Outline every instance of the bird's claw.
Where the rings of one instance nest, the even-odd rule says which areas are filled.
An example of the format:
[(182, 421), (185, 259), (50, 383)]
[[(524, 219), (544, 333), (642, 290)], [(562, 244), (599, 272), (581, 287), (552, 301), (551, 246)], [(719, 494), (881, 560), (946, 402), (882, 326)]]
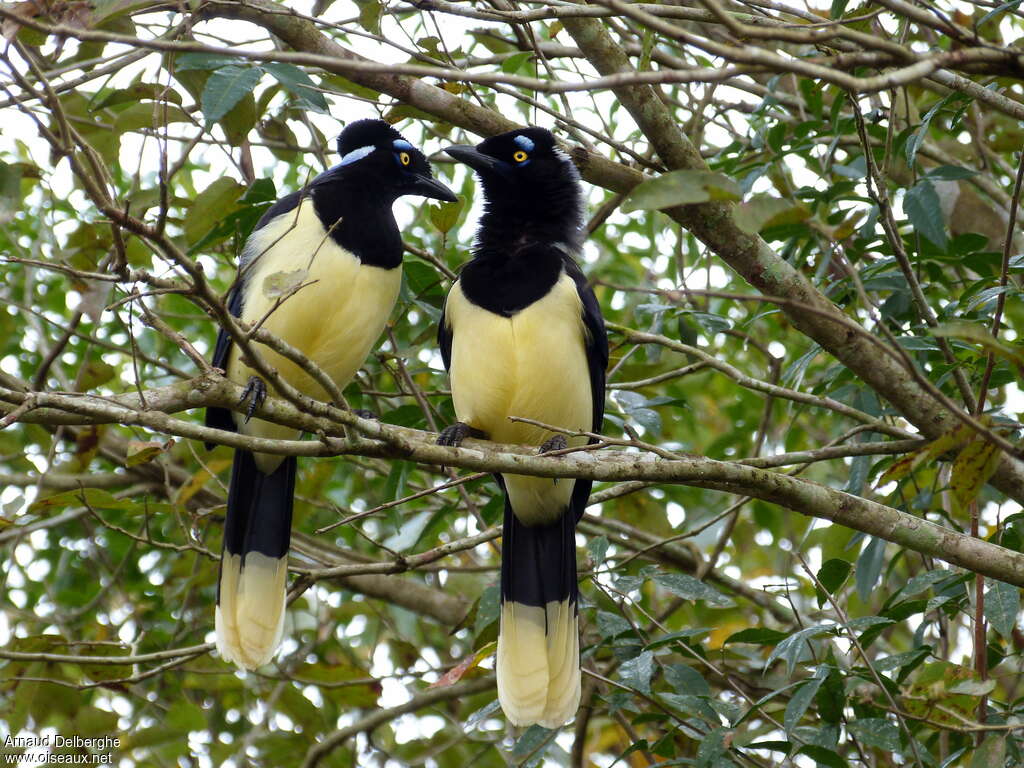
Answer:
[(245, 423), (248, 423), (258, 408), (262, 405), (266, 398), (267, 394), (267, 388), (265, 382), (260, 378), (256, 376), (251, 376), (248, 381), (240, 399), (239, 404), (249, 401), (246, 413)]
[(456, 422), (441, 431), (435, 444), (446, 446), (457, 447), (468, 437), (486, 439), (487, 435), (482, 431), (462, 422)]
[(543, 443), (538, 450), (538, 454), (543, 454), (566, 449), (568, 446), (567, 438), (563, 435), (559, 434), (560, 435), (555, 435)]

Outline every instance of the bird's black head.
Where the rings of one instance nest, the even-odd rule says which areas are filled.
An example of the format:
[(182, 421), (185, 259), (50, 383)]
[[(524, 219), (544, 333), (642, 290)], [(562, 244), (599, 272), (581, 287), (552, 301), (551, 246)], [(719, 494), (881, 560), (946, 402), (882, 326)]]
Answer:
[(383, 120), (359, 120), (348, 125), (337, 140), (341, 161), (318, 176), (308, 185), (306, 192), (312, 197), (317, 216), (334, 241), (354, 254), (365, 264), (387, 268), (397, 267), (402, 261), (402, 240), (392, 210), (393, 202), (403, 195), (417, 195), (453, 202), (458, 199), (449, 188), (433, 178), (426, 157)]
[(558, 147), (554, 137), (548, 130), (537, 127), (529, 127), (491, 137), (474, 147), (461, 145), (452, 146), (446, 150), (449, 155), (472, 168), (479, 175), (485, 198), (485, 211), (480, 223), (479, 244), (484, 249), (491, 243), (497, 244), (528, 240), (543, 242), (562, 242), (574, 248), (578, 246), (582, 233), (582, 199), (579, 174), (568, 155)]
[(389, 203), (404, 195), (418, 195), (453, 202), (457, 198), (448, 187), (432, 177), (429, 165), (423, 153), (403, 138), (399, 132), (382, 120), (366, 119), (350, 123), (336, 140), (341, 161), (314, 179), (310, 186), (316, 196), (320, 190), (341, 183), (350, 188), (355, 188), (360, 196), (376, 202)]

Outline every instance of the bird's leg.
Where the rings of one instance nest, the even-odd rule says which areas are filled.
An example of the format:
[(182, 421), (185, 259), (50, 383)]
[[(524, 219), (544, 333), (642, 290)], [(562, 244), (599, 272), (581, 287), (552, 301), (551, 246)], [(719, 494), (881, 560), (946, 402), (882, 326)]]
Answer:
[(456, 422), (441, 431), (435, 444), (447, 446), (458, 447), (466, 437), (471, 437), (481, 439), (488, 439), (488, 434), (463, 422)]
[(538, 454), (543, 454), (566, 449), (568, 445), (567, 439), (564, 435), (558, 434), (553, 436), (543, 443), (538, 450)]
[[(556, 434), (547, 440), (539, 447), (538, 454), (542, 455), (550, 452), (563, 450), (568, 447), (568, 443), (566, 437), (560, 434)], [(559, 478), (552, 478), (553, 484), (557, 485)], [(555, 458), (559, 458), (557, 455)]]
[(239, 401), (240, 405), (248, 400), (249, 404), (247, 409), (245, 422), (248, 423), (256, 411), (262, 404), (266, 398), (267, 394), (267, 388), (265, 383), (261, 378), (251, 375)]

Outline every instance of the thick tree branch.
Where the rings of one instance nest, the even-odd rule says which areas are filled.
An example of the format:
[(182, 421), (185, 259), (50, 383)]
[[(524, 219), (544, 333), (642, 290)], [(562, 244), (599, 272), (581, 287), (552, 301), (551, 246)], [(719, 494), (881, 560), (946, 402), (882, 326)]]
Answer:
[[(242, 389), (212, 374), (145, 394), (148, 411), (135, 410), (124, 404), (133, 394), (112, 402), (86, 395), (31, 394), (0, 388), (0, 398), (16, 405), (31, 396), (39, 399), (39, 408), (24, 416), (34, 420), (52, 413), (54, 407), (67, 411), (62, 423), (82, 422), (135, 424), (166, 434), (280, 454), (308, 456), (360, 455), (484, 471), (558, 478), (583, 478), (601, 481), (642, 481), (709, 488), (769, 501), (802, 514), (825, 519), (897, 543), (921, 553), (1012, 584), (1024, 586), (1024, 556), (978, 538), (974, 538), (873, 501), (831, 489), (814, 482), (737, 463), (694, 457), (666, 460), (631, 451), (583, 451), (555, 457), (537, 455), (532, 447), (503, 445), (468, 439), (460, 449), (437, 445), (432, 434), (357, 417), (347, 411), (328, 409), (337, 421), (309, 416), (283, 400), (268, 397), (256, 415), (319, 435), (318, 441), (283, 441), (262, 439), (208, 428), (153, 409), (159, 405), (174, 413), (187, 408), (215, 406), (237, 409)], [(353, 565), (314, 572), (317, 577), (368, 572)], [(400, 564), (382, 564), (380, 572), (396, 572), (406, 569)], [(360, 434), (349, 438), (337, 437), (348, 424)]]

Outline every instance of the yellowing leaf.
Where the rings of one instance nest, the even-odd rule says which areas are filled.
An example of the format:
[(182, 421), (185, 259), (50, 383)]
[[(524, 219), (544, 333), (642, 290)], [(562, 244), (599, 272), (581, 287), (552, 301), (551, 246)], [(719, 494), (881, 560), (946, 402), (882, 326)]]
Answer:
[(183, 485), (179, 489), (174, 502), (180, 505), (184, 505), (197, 493), (202, 489), (210, 478), (212, 473), (218, 472), (230, 465), (232, 460), (230, 459), (225, 459), (221, 460), (207, 462), (207, 468), (199, 470)]
[(473, 654), (465, 658), (457, 665), (449, 670), (436, 681), (427, 687), (429, 688), (444, 687), (449, 686), (457, 682), (468, 672), (476, 667), (485, 659), (492, 655), (496, 652), (496, 642), (490, 642), (483, 646)]
[(809, 216), (810, 212), (804, 207), (784, 199), (763, 196), (759, 196), (738, 205), (734, 213), (734, 218), (737, 228), (748, 234), (756, 234), (766, 227), (803, 220)]
[(1001, 455), (1001, 450), (990, 442), (978, 438), (964, 448), (953, 463), (950, 485), (956, 507), (961, 510), (974, 500), (997, 466)]
[(460, 213), (465, 204), (464, 200), (460, 198), (457, 202), (443, 202), (438, 205), (431, 205), (429, 208), (429, 214), (431, 221), (438, 230), (444, 234), (451, 230), (457, 222)]
[[(957, 450), (968, 444), (975, 434), (974, 430), (966, 424), (961, 424), (930, 443), (907, 454), (887, 469), (877, 481), (876, 488), (880, 488), (890, 482), (896, 482), (926, 463), (933, 461), (944, 454)], [(982, 417), (981, 422), (987, 425), (989, 421), (989, 417)]]
[(174, 441), (170, 439), (166, 444), (154, 441), (145, 442), (132, 440), (128, 442), (126, 453), (126, 466), (131, 467), (152, 461), (155, 457), (173, 445)]
[(263, 284), (263, 294), (269, 298), (278, 298), (289, 295), (298, 289), (309, 275), (308, 270), (300, 269), (286, 272), (278, 272), (265, 277)]

